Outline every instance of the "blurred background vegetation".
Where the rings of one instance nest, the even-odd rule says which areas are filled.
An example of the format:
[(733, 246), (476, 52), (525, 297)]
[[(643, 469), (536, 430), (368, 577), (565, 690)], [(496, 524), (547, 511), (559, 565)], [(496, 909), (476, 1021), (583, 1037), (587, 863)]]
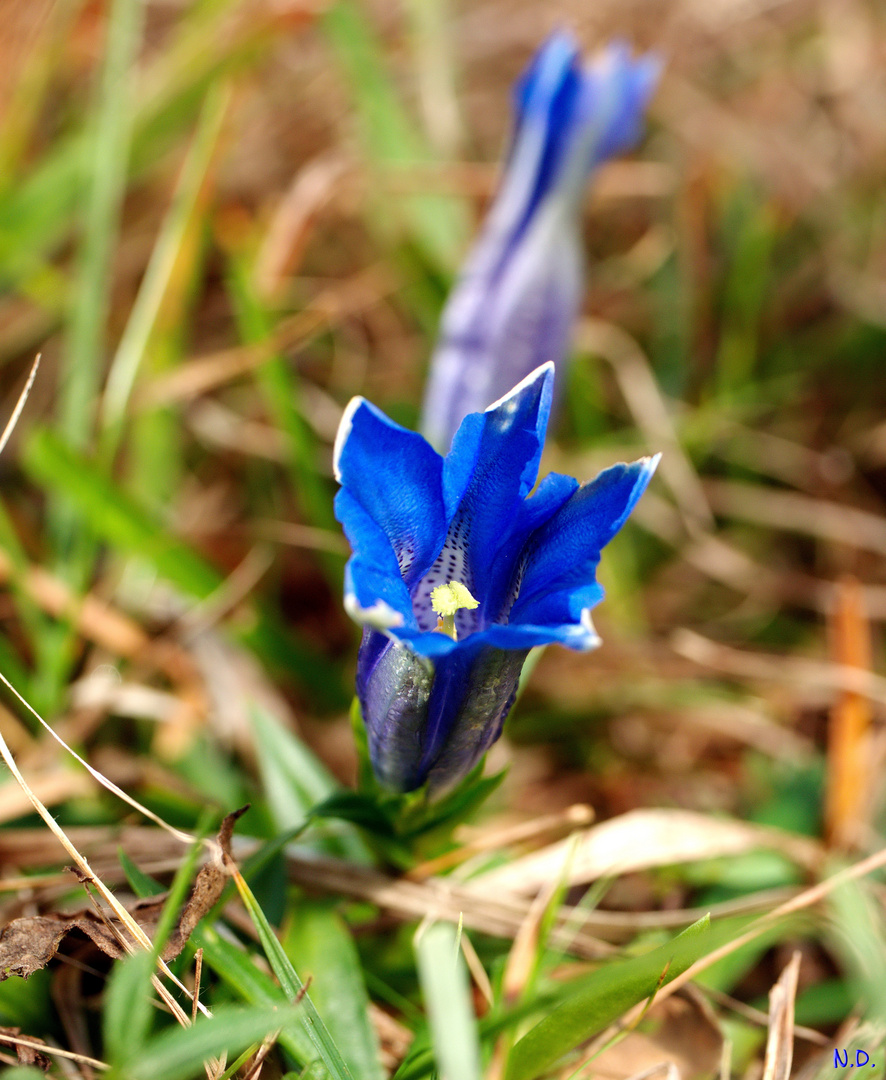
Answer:
[[(565, 398), (542, 466), (586, 479), (610, 462), (662, 449), (660, 476), (601, 567), (608, 597), (595, 620), (606, 645), (590, 658), (551, 648), (540, 659), (489, 765), (508, 774), (468, 834), (415, 847), (412, 858), (440, 857), (529, 820), (544, 844), (583, 820), (576, 803), (623, 825), (617, 848), (639, 854), (623, 873), (601, 862), (565, 877), (559, 902), (597, 907), (624, 915), (616, 943), (688, 922), (648, 916), (725, 905), (774, 906), (824, 871), (882, 847), (883, 703), (881, 624), (886, 617), (886, 10), (867, 0), (447, 0), (4, 0), (0, 36), (0, 377), (6, 422), (38, 351), (42, 365), (21, 421), (0, 462), (0, 672), (96, 769), (171, 824), (193, 830), (250, 801), (241, 831), (261, 839), (299, 826), (310, 806), (356, 780), (357, 760), (348, 714), (358, 633), (340, 607), (346, 547), (332, 515), (331, 445), (342, 406), (358, 392), (412, 426), (442, 303), (495, 185), (510, 126), (510, 86), (546, 33), (566, 25), (589, 51), (615, 36), (662, 55), (665, 70), (640, 150), (600, 169), (586, 202), (587, 287)], [(683, 1001), (625, 1040), (604, 1075), (629, 1076), (670, 1055), (687, 1076), (716, 1073), (725, 1037), (735, 1074), (754, 1075), (765, 1038), (765, 995), (795, 948), (801, 952), (796, 1020), (832, 1035), (866, 1014), (869, 1053), (885, 1021), (882, 969), (861, 963), (884, 948), (881, 886), (870, 883), (799, 924), (783, 924), (710, 973), (710, 997)], [(371, 1027), (393, 1070), (422, 1022), (409, 936), (419, 915), (322, 881), (323, 904), (285, 882), (286, 864), (270, 854), (251, 884), (270, 922), (287, 926), (295, 966), (328, 933), (377, 1004)], [(100, 787), (9, 693), (0, 728), (35, 793), (125, 892), (116, 845), (165, 881), (183, 852)], [(2, 922), (77, 898), (63, 861), (17, 782), (0, 784)], [(56, 966), (0, 985), (0, 1021), (101, 1058), (99, 985), (65, 991)], [(364, 836), (342, 825), (305, 843), (369, 866)], [(489, 971), (500, 970), (516, 928), (497, 937), (480, 926), (474, 944)], [(502, 841), (516, 895), (534, 890), (515, 849)], [(774, 828), (727, 843), (717, 825), (730, 820)]]

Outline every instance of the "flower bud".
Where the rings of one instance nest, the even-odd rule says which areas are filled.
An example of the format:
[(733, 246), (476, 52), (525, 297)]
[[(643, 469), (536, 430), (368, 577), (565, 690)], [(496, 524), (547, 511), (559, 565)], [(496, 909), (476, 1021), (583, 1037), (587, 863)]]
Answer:
[(421, 426), (431, 444), (444, 452), (464, 416), (482, 410), (543, 363), (564, 361), (581, 298), (583, 264), (579, 233), (581, 201), (587, 177), (597, 164), (631, 146), (639, 138), (644, 111), (657, 81), (659, 64), (650, 54), (634, 59), (625, 44), (613, 43), (582, 68), (574, 40), (558, 32), (541, 48), (516, 88), (516, 120), (512, 146), (499, 190), (481, 233), (444, 310), (439, 342), (432, 358)]

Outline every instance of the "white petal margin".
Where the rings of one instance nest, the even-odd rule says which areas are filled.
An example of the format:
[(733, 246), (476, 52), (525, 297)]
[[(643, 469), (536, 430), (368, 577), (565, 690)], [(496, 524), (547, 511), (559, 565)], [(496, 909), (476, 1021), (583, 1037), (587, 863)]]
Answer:
[[(586, 608), (582, 611), (578, 622), (556, 628), (566, 633), (566, 638), (557, 637), (557, 643), (580, 652), (588, 652), (596, 649), (603, 644), (602, 639), (597, 632), (591, 618), (591, 608)], [(548, 646), (540, 646), (544, 648)]]
[(339, 467), (340, 457), (346, 442), (352, 430), (353, 416), (360, 406), (366, 403), (362, 396), (355, 396), (347, 405), (342, 415), (334, 443), (333, 464), (334, 476), (337, 482), (341, 483), (341, 475)]
[(553, 375), (555, 368), (553, 361), (548, 361), (535, 369), (531, 372), (513, 388), (500, 398), (487, 407), (484, 411), (488, 413), (504, 407), (517, 395), (525, 388), (541, 378), (549, 371)]
[(353, 593), (345, 594), (344, 605), (347, 614), (356, 622), (361, 625), (367, 625), (375, 629), (382, 631), (401, 626), (404, 621), (403, 615), (392, 608), (386, 602), (379, 600), (369, 608), (362, 608)]
[(586, 651), (590, 651), (599, 647), (602, 645), (602, 639), (599, 635), (593, 623), (590, 608), (586, 608), (581, 611), (580, 623), (584, 637), (584, 643), (583, 647)]

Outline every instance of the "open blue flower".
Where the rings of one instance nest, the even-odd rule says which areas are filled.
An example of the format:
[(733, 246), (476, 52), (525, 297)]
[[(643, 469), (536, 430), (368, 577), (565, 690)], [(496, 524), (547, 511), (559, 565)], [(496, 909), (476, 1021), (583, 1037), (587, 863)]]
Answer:
[[(621, 527), (650, 480), (658, 458), (615, 465), (584, 486), (564, 475), (548, 474), (533, 495), (551, 403), (554, 369), (547, 363), (484, 412), (465, 417), (444, 460), (421, 436), (398, 426), (362, 398), (353, 399), (344, 414), (336, 441), (335, 467), (340, 486), (335, 509), (354, 551), (346, 570), (345, 607), (365, 628), (358, 659), (357, 690), (368, 732), (371, 759), (378, 778), (392, 789), (409, 791), (427, 782), (432, 792), (448, 788), (467, 773), (497, 738), (515, 696), (521, 668), (530, 648), (556, 641), (582, 651), (600, 644), (588, 613), (604, 595), (594, 576), (602, 548)], [(454, 614), (454, 637), (440, 630), (431, 595), (438, 585), (462, 584), (479, 603)]]
[(578, 226), (581, 200), (588, 175), (597, 164), (631, 146), (639, 138), (644, 111), (658, 78), (659, 62), (649, 55), (634, 59), (624, 43), (612, 44), (582, 68), (577, 46), (569, 35), (557, 32), (542, 46), (516, 88), (516, 121), (512, 145), (503, 180), (481, 234), (444, 311), (439, 344), (433, 356), (421, 425), (431, 444), (445, 451), (465, 415), (484, 409), (543, 362), (564, 360), (581, 295), (583, 266)]

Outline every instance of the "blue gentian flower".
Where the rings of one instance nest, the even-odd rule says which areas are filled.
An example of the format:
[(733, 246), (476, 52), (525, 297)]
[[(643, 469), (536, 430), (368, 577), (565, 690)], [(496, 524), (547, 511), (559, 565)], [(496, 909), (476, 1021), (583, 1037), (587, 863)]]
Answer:
[(512, 145), (503, 180), (478, 241), (444, 310), (439, 344), (432, 359), (421, 427), (433, 446), (445, 451), (465, 415), (483, 409), (548, 359), (558, 363), (567, 355), (570, 332), (581, 301), (582, 261), (579, 224), (581, 200), (588, 175), (597, 164), (634, 144), (640, 135), (644, 111), (658, 78), (659, 62), (650, 55), (633, 58), (624, 43), (613, 43), (584, 68), (572, 37), (558, 32), (540, 49), (516, 88), (516, 121)]
[[(465, 417), (444, 460), (421, 436), (402, 428), (362, 398), (354, 398), (344, 414), (336, 441), (335, 471), (341, 485), (335, 509), (354, 551), (346, 569), (345, 607), (364, 628), (357, 669), (357, 691), (368, 733), (371, 760), (381, 783), (406, 792), (427, 783), (432, 793), (449, 788), (467, 773), (497, 738), (515, 696), (521, 670), (530, 647), (556, 642), (581, 651), (600, 644), (588, 614), (604, 595), (594, 576), (602, 548), (621, 527), (650, 480), (658, 458), (614, 465), (585, 486), (565, 475), (549, 474), (529, 497), (536, 480), (551, 405), (554, 369), (547, 363), (484, 412)], [(437, 589), (455, 582), (453, 593), (473, 600), (441, 619)]]

